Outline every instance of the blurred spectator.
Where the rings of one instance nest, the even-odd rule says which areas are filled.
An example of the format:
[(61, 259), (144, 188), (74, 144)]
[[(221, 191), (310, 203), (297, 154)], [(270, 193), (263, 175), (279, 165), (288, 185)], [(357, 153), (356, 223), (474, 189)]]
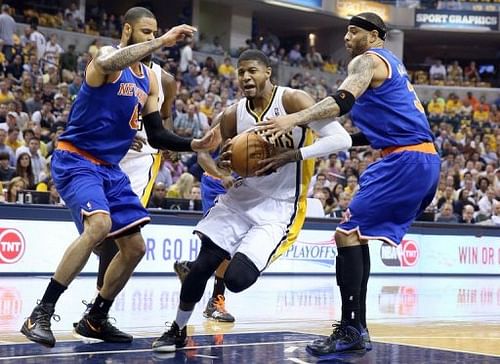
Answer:
[(6, 4), (1, 5), (0, 24), (0, 38), (3, 42), (3, 46), (1, 50), (5, 57), (8, 62), (12, 61), (13, 55), (13, 36), (16, 30), (16, 23), (10, 14), (10, 7)]
[(24, 69), (23, 70), (22, 57), (21, 55), (15, 55), (13, 62), (9, 64), (6, 68), (6, 73), (9, 79), (15, 83), (20, 84)]
[(338, 204), (336, 208), (331, 211), (330, 217), (342, 218), (348, 207), (352, 197), (349, 193), (345, 192), (341, 192), (339, 196)]
[(455, 223), (459, 222), (457, 217), (453, 212), (453, 207), (451, 203), (447, 202), (442, 205), (436, 218), (436, 222)]
[(223, 62), (218, 68), (218, 74), (222, 76), (227, 78), (231, 78), (236, 76), (236, 71), (233, 65), (232, 66), (232, 61), (230, 57), (225, 57)]
[(192, 43), (192, 39), (190, 38), (186, 40), (184, 45), (181, 49), (180, 54), (180, 59), (179, 68), (182, 73), (186, 72), (188, 69), (188, 65), (193, 62)]
[(429, 70), (429, 75), (431, 80), (445, 80), (447, 75), (446, 69), (447, 68), (443, 65), (441, 60), (437, 59), (431, 66)]
[(192, 187), (191, 190), (190, 200), (201, 200), (201, 189), (200, 184), (199, 182), (195, 182)]
[(51, 34), (49, 42), (46, 42), (44, 56), (43, 54), (44, 69), (47, 70), (50, 65), (56, 67), (56, 72), (59, 65), (60, 55), (65, 52), (59, 43), (58, 45), (57, 38), (57, 34)]
[(30, 46), (36, 50), (36, 58), (39, 62), (43, 57), (45, 50), (46, 41), (44, 36), (37, 30), (37, 25), (32, 24), (25, 27), (24, 32), (23, 45)]
[(427, 105), (428, 118), (431, 123), (441, 122), (444, 116), (445, 108), (445, 104), (438, 99), (438, 95), (434, 92), (432, 98), (430, 101)]
[(49, 180), (48, 183), (49, 200), (49, 204), (54, 205), (64, 205), (61, 200), (60, 196), (54, 183), (52, 180)]
[(42, 101), (42, 93), (40, 89), (35, 89), (33, 93), (33, 96), (29, 97), (26, 101), (26, 106), (27, 108), (29, 113), (32, 114), (37, 111), (42, 109), (43, 104)]
[(68, 89), (70, 97), (72, 98), (76, 96), (80, 89), (82, 84), (82, 78), (80, 75), (76, 74), (75, 75), (71, 83), (69, 84)]
[[(10, 164), (11, 156), (9, 153), (5, 152), (0, 152), (0, 181), (7, 181), (11, 180), (14, 176), (16, 171)], [(0, 133), (4, 132), (3, 129)]]
[(8, 155), (12, 165), (14, 164), (12, 162), (15, 155), (14, 152), (10, 146), (6, 145), (7, 136), (7, 132), (4, 128), (0, 128), (0, 153), (7, 153), (7, 155)]
[(448, 80), (452, 81), (457, 84), (461, 84), (463, 80), (463, 71), (458, 62), (459, 61), (455, 61), (450, 65), (449, 65), (447, 70)]
[(288, 54), (288, 60), (291, 66), (299, 66), (303, 59), (303, 57), (300, 50), (302, 46), (298, 43), (296, 43), (293, 47)]
[(15, 203), (17, 200), (17, 193), (23, 190), (27, 189), (27, 187), (24, 179), (23, 178), (18, 176), (11, 179), (8, 186), (7, 193), (7, 202), (11, 203)]
[(154, 186), (153, 191), (151, 197), (147, 206), (149, 208), (162, 208), (165, 198), (167, 189), (164, 183), (160, 182), (156, 182)]
[(207, 117), (202, 113), (199, 112), (194, 104), (188, 105), (187, 113), (183, 114), (179, 114), (174, 120), (174, 132), (179, 135), (182, 136), (198, 138), (204, 135), (205, 130), (208, 125)]
[(12, 92), (10, 90), (10, 80), (6, 79), (1, 81), (0, 82), (0, 103), (4, 104), (14, 100), (14, 96)]
[(464, 72), (464, 76), (465, 80), (475, 82), (480, 81), (480, 76), (478, 71), (476, 67), (476, 63), (475, 61), (471, 61), (467, 67), (466, 65)]
[(357, 176), (353, 175), (347, 178), (347, 186), (343, 190), (351, 196), (351, 199), (359, 189), (358, 180)]
[(468, 204), (463, 206), (461, 217), (459, 220), (460, 223), (473, 224), (475, 224), (474, 211), (474, 207), (471, 205)]
[(496, 200), (494, 200), (493, 207), (493, 212), (492, 216), (488, 219), (481, 222), (479, 224), (483, 225), (487, 225), (496, 226), (500, 227), (500, 201)]
[(191, 197), (191, 189), (194, 182), (194, 176), (188, 173), (183, 173), (178, 180), (178, 181), (171, 186), (170, 187), (167, 192), (167, 197), (177, 198), (190, 199)]
[(13, 127), (8, 129), (7, 136), (7, 140), (6, 138), (5, 144), (12, 149), (12, 150), (14, 154), (17, 149), (17, 148), (21, 147), (23, 144), (22, 140), (19, 138), (20, 134), (20, 131), (18, 127)]
[(184, 73), (182, 77), (182, 84), (189, 89), (191, 89), (195, 88), (198, 84), (197, 76), (198, 78), (197, 66), (194, 64), (189, 64), (188, 67), (188, 72)]
[(484, 216), (483, 220), (488, 218), (491, 217), (493, 210), (493, 206), (496, 200), (495, 199), (495, 191), (493, 187), (488, 187), (485, 194), (478, 200), (479, 214), (480, 214)]
[(20, 177), (24, 180), (25, 184), (25, 188), (30, 190), (34, 190), (36, 185), (35, 182), (35, 177), (32, 168), (30, 155), (26, 152), (20, 154), (17, 160), (16, 167), (16, 171), (15, 176)]
[(61, 78), (64, 80), (70, 76), (67, 73), (68, 71), (71, 76), (72, 73), (77, 72), (77, 65), (78, 57), (75, 52), (75, 45), (71, 44), (68, 47), (67, 51), (63, 52), (60, 56), (60, 62)]
[(308, 51), (306, 55), (306, 60), (310, 68), (322, 68), (323, 64), (323, 59), (321, 55), (316, 49), (314, 46), (311, 46)]
[(209, 74), (210, 74), (213, 76), (217, 76), (218, 74), (218, 68), (215, 61), (212, 57), (208, 56), (205, 60), (205, 62), (199, 65), (203, 68), (203, 67), (207, 69)]

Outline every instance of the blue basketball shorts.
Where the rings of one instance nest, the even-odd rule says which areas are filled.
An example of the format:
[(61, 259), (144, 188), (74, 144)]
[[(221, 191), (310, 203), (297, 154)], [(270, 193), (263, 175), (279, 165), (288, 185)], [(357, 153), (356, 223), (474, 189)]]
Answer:
[(221, 180), (206, 174), (203, 174), (201, 180), (201, 192), (203, 213), (204, 215), (214, 206), (217, 196), (221, 195), (226, 193), (226, 190), (223, 185)]
[(51, 162), (51, 172), (55, 185), (66, 205), (71, 211), (72, 217), (81, 235), (84, 225), (84, 217), (100, 212), (109, 214), (112, 221), (112, 225), (109, 237), (122, 233), (132, 227), (147, 224), (150, 220), (148, 212), (142, 205), (138, 197), (132, 190), (129, 178), (117, 165), (100, 165), (92, 162), (79, 154), (63, 150), (55, 150)]
[(399, 244), (412, 223), (432, 201), (435, 195), (438, 184), (440, 172), (440, 157), (436, 154), (411, 151), (405, 151), (390, 154), (369, 166), (361, 176), (359, 181), (360, 187), (350, 204), (344, 220), (336, 229), (347, 234), (356, 230), (361, 239), (383, 240), (394, 245)]

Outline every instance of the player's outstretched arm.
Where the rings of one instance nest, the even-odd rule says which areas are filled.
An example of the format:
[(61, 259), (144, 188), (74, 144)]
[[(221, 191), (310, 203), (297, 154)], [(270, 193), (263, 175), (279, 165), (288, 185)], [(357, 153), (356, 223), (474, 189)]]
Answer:
[(142, 113), (144, 125), (149, 142), (152, 147), (160, 149), (166, 149), (174, 151), (192, 151), (211, 150), (220, 143), (220, 138), (211, 130), (202, 139), (197, 139), (181, 137), (175, 134), (171, 131), (164, 128), (162, 118), (158, 109), (158, 84), (156, 78), (148, 68), (150, 83), (150, 92)]
[(162, 36), (149, 41), (140, 43), (117, 49), (109, 46), (101, 47), (96, 56), (90, 63), (87, 69), (86, 78), (87, 83), (93, 87), (97, 87), (101, 85), (105, 82), (106, 76), (120, 71), (132, 65), (157, 50), (163, 47), (170, 47), (176, 44), (176, 42), (182, 40), (186, 37), (191, 37), (197, 29), (185, 24), (184, 24), (172, 28)]
[(336, 93), (307, 108), (295, 113), (276, 117), (271, 119), (259, 128), (265, 135), (278, 137), (286, 133), (295, 126), (308, 124), (313, 121), (331, 119), (342, 115), (350, 111), (356, 99), (363, 94), (371, 83), (377, 63), (372, 55), (365, 54), (356, 57), (349, 63), (348, 70), (348, 76), (342, 83)]

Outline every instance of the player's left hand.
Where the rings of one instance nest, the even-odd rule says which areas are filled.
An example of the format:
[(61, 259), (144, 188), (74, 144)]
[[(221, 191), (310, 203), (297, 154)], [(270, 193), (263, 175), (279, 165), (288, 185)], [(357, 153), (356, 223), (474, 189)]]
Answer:
[(217, 147), (221, 142), (221, 137), (220, 133), (215, 132), (211, 129), (200, 139), (193, 139), (191, 142), (191, 147), (193, 151), (209, 151)]
[(272, 156), (266, 159), (259, 161), (258, 164), (262, 167), (256, 172), (256, 176), (261, 176), (270, 174), (277, 171), (277, 169), (288, 163), (296, 161), (295, 157), (296, 155), (296, 150), (291, 150), (287, 149), (283, 151), (281, 150), (275, 150), (272, 154)]
[(287, 115), (282, 115), (275, 117), (267, 119), (265, 122), (261, 123), (256, 127), (256, 131), (264, 136), (269, 138), (273, 142), (281, 136), (289, 132), (294, 126), (298, 125), (298, 118), (293, 114), (289, 114)]
[(136, 135), (135, 135), (131, 145), (130, 148), (131, 149), (137, 152), (139, 152), (141, 151), (143, 146), (146, 142), (146, 139), (140, 136)]

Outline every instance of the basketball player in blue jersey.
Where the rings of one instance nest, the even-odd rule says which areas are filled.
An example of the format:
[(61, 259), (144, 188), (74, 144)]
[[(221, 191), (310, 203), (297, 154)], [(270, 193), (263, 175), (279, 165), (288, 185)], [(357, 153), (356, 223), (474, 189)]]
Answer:
[[(147, 206), (161, 163), (161, 152), (156, 148), (151, 147), (147, 141), (147, 135), (140, 117), (136, 138), (137, 149), (130, 149), (120, 163), (120, 167), (130, 179), (133, 192), (138, 195), (143, 207)], [(165, 128), (171, 129), (171, 113), (176, 94), (176, 82), (173, 76), (165, 71), (156, 63), (152, 62), (152, 54), (140, 61), (151, 69), (159, 85), (158, 103)], [(155, 33), (154, 23), (150, 22), (148, 14), (131, 20), (132, 23), (125, 23), (119, 46), (121, 48), (150, 40)], [(97, 280), (97, 290), (99, 291), (103, 284), (105, 272), (114, 257), (118, 252), (118, 247), (112, 238), (107, 238), (93, 250), (99, 257), (99, 264)], [(88, 308), (92, 306), (87, 304)]]
[[(281, 167), (276, 164), (276, 172), (266, 175), (244, 178), (218, 197), (216, 204), (194, 228), (202, 243), (200, 251), (182, 285), (177, 315), (169, 330), (153, 342), (153, 351), (170, 352), (186, 345), (186, 326), (197, 302), (202, 298), (208, 280), (224, 260), (230, 260), (223, 277), (226, 287), (233, 292), (241, 292), (254, 284), (264, 269), (290, 247), (296, 239), (305, 219), (307, 189), (314, 170), (314, 158), (349, 148), (352, 144), (349, 135), (339, 124), (328, 120), (311, 124), (310, 128), (298, 127), (274, 142), (274, 147), (286, 149), (278, 158), (283, 162)], [(223, 141), (228, 141), (233, 137), (255, 127), (267, 117), (299, 111), (314, 105), (313, 99), (303, 91), (273, 85), (270, 80), (271, 70), (269, 59), (259, 50), (247, 50), (240, 55), (238, 62), (238, 80), (245, 97), (225, 110), (221, 116), (220, 129)], [(230, 168), (230, 152), (226, 150), (221, 157), (219, 167), (225, 169)], [(320, 138), (313, 140), (313, 129)], [(227, 149), (230, 141), (223, 146)]]
[(300, 112), (274, 118), (260, 129), (268, 135), (278, 137), (298, 125), (306, 125), (312, 121), (335, 117), (350, 112), (353, 123), (361, 132), (352, 136), (354, 146), (369, 145), (382, 151), (382, 159), (368, 166), (359, 181), (360, 186), (335, 234), (338, 256), (336, 262), (336, 276), (342, 299), (342, 318), (330, 337), (314, 342), (307, 347), (308, 353), (325, 359), (347, 352), (362, 352), (371, 348), (366, 323), (366, 296), (370, 267), (368, 240), (375, 239), (397, 246), (414, 220), (433, 199), (438, 183), (440, 167), (440, 159), (434, 147), (432, 134), (422, 106), (401, 61), (392, 53), (383, 47), (387, 29), (381, 18), (373, 13), (361, 13), (350, 20), (344, 40), (347, 50), (353, 57), (348, 66), (348, 75), (335, 94)]
[[(155, 39), (152, 33), (148, 41), (122, 48), (102, 47), (87, 67), (84, 82), (71, 109), (67, 128), (60, 138), (51, 163), (52, 175), (59, 193), (66, 203), (81, 235), (68, 247), (40, 302), (23, 324), (21, 331), (28, 339), (52, 348), (55, 344), (50, 321), (54, 313), (55, 305), (60, 296), (85, 265), (94, 247), (106, 237), (114, 237), (120, 251), (113, 259), (105, 274), (103, 285), (92, 307), (74, 329), (80, 336), (112, 342), (132, 342), (132, 336), (120, 331), (108, 321), (108, 313), (114, 299), (124, 286), (144, 254), (145, 246), (140, 231), (141, 227), (150, 221), (150, 217), (131, 188), (129, 179), (117, 165), (127, 152), (136, 134), (139, 116), (142, 115), (149, 142), (153, 147), (180, 151), (209, 150), (220, 142), (211, 131), (202, 139), (182, 138), (163, 128), (158, 106), (158, 84), (151, 70), (139, 61), (158, 49), (172, 46), (187, 36), (191, 37), (196, 29), (187, 25), (180, 25), (171, 29), (161, 37)], [(130, 24), (140, 17), (147, 18), (153, 29), (157, 29), (156, 21), (153, 14), (145, 8), (132, 8), (125, 15), (125, 23)]]

